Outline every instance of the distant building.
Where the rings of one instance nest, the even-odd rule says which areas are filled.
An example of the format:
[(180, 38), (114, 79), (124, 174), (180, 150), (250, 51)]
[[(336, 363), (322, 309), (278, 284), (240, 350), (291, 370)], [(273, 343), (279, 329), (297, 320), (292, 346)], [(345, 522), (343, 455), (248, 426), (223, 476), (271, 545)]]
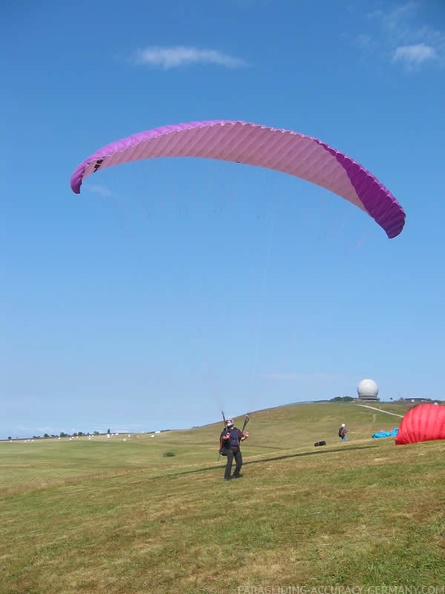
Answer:
[(366, 401), (373, 401), (375, 402), (379, 400), (378, 396), (379, 390), (377, 383), (371, 379), (364, 379), (359, 382), (357, 389), (358, 396), (359, 400)]
[(425, 397), (416, 397), (412, 398), (401, 398), (401, 400), (405, 403), (419, 404), (422, 403), (432, 403), (436, 401), (432, 399)]

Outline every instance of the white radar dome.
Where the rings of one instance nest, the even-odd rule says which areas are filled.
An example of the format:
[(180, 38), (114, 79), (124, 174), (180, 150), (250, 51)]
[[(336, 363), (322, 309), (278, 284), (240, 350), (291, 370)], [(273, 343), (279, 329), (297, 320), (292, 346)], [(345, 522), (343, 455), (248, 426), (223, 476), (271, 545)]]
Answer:
[(377, 398), (379, 390), (377, 383), (371, 379), (364, 379), (358, 383), (357, 391), (359, 398)]

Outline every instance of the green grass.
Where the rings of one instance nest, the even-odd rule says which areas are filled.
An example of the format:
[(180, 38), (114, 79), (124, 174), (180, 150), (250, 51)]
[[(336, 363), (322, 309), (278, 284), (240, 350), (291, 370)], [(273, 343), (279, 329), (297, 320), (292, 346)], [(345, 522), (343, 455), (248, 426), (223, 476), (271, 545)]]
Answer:
[[(396, 447), (393, 440), (371, 440), (372, 432), (397, 426), (401, 419), (350, 404), (328, 404), (286, 406), (252, 414), (249, 426), (251, 437), (244, 445), (244, 476), (240, 481), (222, 482), (225, 459), (218, 460), (218, 440), (221, 424), (185, 431), (135, 436), (129, 439), (111, 438), (0, 443), (0, 590), (1, 594), (102, 593), (224, 593), (284, 588), (334, 586), (443, 586), (445, 547), (444, 441)], [(342, 444), (335, 432), (343, 420), (350, 428), (348, 444)], [(404, 414), (396, 405), (380, 405), (383, 409)], [(328, 446), (314, 449), (313, 442), (325, 439)]]

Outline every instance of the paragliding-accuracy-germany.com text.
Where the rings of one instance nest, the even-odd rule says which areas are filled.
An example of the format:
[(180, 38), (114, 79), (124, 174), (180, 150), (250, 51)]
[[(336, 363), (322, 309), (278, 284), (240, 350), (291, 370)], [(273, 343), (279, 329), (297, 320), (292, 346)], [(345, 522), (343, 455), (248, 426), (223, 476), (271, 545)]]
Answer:
[(240, 586), (234, 591), (238, 594), (445, 594), (445, 586), (412, 585), (398, 586), (393, 585), (367, 586), (294, 586), (290, 585), (264, 586), (259, 585), (257, 586)]

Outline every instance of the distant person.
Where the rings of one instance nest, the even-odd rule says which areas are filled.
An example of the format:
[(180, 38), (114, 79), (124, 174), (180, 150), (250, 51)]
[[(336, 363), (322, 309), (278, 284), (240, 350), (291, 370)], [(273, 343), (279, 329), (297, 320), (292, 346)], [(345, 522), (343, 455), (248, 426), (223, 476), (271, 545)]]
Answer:
[[(249, 437), (249, 432), (247, 431), (244, 433), (233, 425), (235, 424), (231, 418), (226, 421), (226, 427), (222, 432), (220, 438), (221, 452), (227, 456), (227, 460), (224, 477), (224, 480), (227, 481), (233, 478), (237, 479), (241, 477), (240, 471), (243, 464), (242, 456), (240, 448), (240, 443)], [(232, 477), (231, 475), (232, 463), (235, 458), (235, 470)]]
[(338, 431), (338, 435), (342, 440), (343, 442), (347, 442), (347, 438), (346, 435), (348, 431), (344, 423), (340, 426), (340, 427)]

